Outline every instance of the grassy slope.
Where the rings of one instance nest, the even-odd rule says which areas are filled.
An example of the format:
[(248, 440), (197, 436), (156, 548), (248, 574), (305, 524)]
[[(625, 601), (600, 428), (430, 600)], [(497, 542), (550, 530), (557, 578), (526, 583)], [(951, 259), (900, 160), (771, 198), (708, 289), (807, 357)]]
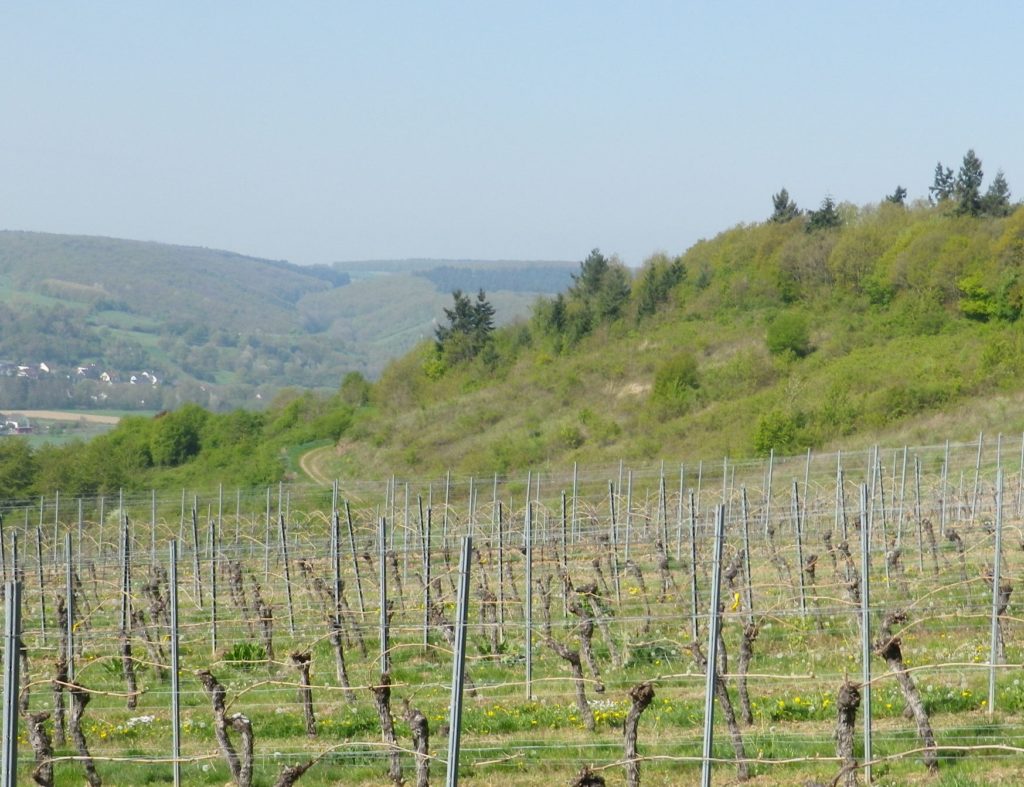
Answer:
[[(1015, 279), (1024, 260), (1024, 209), (1006, 219), (964, 220), (924, 206), (905, 211), (885, 208), (863, 210), (841, 232), (809, 236), (798, 223), (735, 228), (696, 246), (684, 256), (688, 277), (656, 316), (638, 321), (631, 315), (600, 327), (578, 345), (559, 354), (536, 329), (514, 328), (527, 344), (492, 372), (477, 364), (449, 369), (440, 380), (430, 380), (423, 370), (433, 351), (426, 344), (389, 366), (376, 390), (377, 409), (360, 423), (346, 441), (335, 471), (365, 476), (402, 470), (496, 472), (578, 462), (751, 456), (759, 446), (756, 435), (769, 414), (789, 421), (795, 433), (781, 450), (865, 445), (875, 442), (928, 442), (1024, 429), (1020, 376), (1024, 366), (1018, 321), (967, 319), (966, 282), (970, 277), (1009, 302), (1020, 300)], [(650, 394), (655, 374), (666, 360), (681, 351), (693, 353), (699, 364), (700, 386), (679, 409), (659, 407)], [(815, 350), (805, 358), (770, 354), (765, 343), (766, 326), (781, 312), (805, 315)]]

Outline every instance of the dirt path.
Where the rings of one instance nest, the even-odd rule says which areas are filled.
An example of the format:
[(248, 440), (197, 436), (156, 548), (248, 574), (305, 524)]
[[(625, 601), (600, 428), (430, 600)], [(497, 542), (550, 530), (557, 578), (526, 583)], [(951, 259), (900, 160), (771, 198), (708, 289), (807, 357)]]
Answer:
[(329, 445), (313, 449), (302, 455), (299, 460), (300, 469), (314, 482), (325, 486), (332, 486), (334, 478), (328, 476), (324, 468), (325, 464), (335, 454), (335, 445)]
[(66, 421), (83, 421), (91, 423), (115, 425), (120, 422), (120, 416), (97, 414), (86, 411), (25, 410), (9, 410), (11, 414), (23, 415), (30, 419)]

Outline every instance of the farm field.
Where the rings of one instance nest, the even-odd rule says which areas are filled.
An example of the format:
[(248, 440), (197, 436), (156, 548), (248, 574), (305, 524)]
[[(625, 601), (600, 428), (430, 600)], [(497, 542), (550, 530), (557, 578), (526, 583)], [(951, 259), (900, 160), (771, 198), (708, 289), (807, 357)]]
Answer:
[[(90, 758), (96, 784), (172, 783), (171, 633), (178, 638), (181, 780), (190, 784), (247, 783), (287, 785), (285, 768), (312, 762), (298, 784), (389, 784), (398, 776), (416, 784), (418, 730), (428, 729), (428, 778), (443, 782), (449, 737), (458, 724), (450, 714), (462, 538), (472, 537), (459, 781), (465, 785), (630, 784), (623, 729), (633, 710), (640, 784), (697, 784), (701, 778), (711, 600), (719, 574), (721, 631), (717, 696), (712, 751), (714, 784), (864, 783), (865, 720), (871, 718), (871, 778), (877, 784), (1014, 785), (1024, 776), (1024, 652), (1013, 596), (1024, 566), (1024, 499), (1020, 441), (981, 439), (976, 443), (682, 466), (589, 468), (511, 478), (382, 479), (329, 486), (185, 492), (180, 496), (8, 502), (3, 509), (3, 576), (21, 581), (23, 638), (18, 775), (25, 784), (39, 761), (26, 723), (32, 714), (50, 713), (41, 726), (53, 744), (53, 784), (82, 784)], [(240, 764), (234, 778), (218, 738), (218, 685), (224, 696), (222, 721)], [(171, 625), (169, 542), (177, 543), (177, 627)], [(837, 702), (846, 708), (848, 752), (847, 775), (837, 745)], [(865, 685), (863, 620), (867, 596), (869, 684)], [(718, 516), (724, 528), (720, 559), (715, 561)], [(67, 624), (68, 575), (74, 591), (71, 624)], [(63, 742), (55, 718), (65, 706)]]
[(29, 410), (22, 409), (12, 414), (30, 419), (34, 429), (32, 434), (19, 436), (34, 447), (49, 444), (61, 444), (76, 440), (86, 440), (109, 431), (120, 421), (122, 413), (79, 411)]

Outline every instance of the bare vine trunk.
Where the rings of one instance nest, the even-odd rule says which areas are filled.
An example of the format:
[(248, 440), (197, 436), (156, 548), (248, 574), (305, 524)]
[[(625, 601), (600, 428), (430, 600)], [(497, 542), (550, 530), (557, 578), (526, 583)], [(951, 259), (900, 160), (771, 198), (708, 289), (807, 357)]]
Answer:
[[(749, 777), (749, 771), (741, 732), (737, 722), (733, 706), (724, 679), (716, 672), (715, 676), (714, 687), (715, 694), (726, 721), (737, 762), (737, 781), (746, 781)], [(698, 643), (694, 642), (687, 645), (699, 669), (706, 671), (708, 662)]]
[(409, 704), (407, 699), (404, 703), (405, 707), (404, 718), (410, 728), (416, 755), (416, 787), (429, 787), (429, 724), (425, 715), (420, 711)]
[(857, 762), (854, 751), (856, 714), (861, 700), (859, 689), (855, 684), (847, 680), (841, 685), (837, 697), (837, 714), (836, 737), (837, 755), (841, 761), (841, 768), (839, 776), (833, 784), (841, 784), (845, 787), (856, 787), (857, 781)]
[(79, 686), (73, 686), (68, 689), (71, 696), (71, 711), (69, 723), (70, 732), (81, 762), (85, 771), (87, 780), (92, 787), (101, 787), (102, 782), (95, 768), (81, 724), (82, 715), (86, 706), (92, 697), (87, 690)]
[(391, 691), (389, 673), (385, 672), (380, 675), (379, 685), (369, 687), (373, 696), (381, 727), (383, 742), (389, 746), (389, 777), (397, 787), (401, 787), (403, 781), (400, 754), (390, 704)]
[(317, 737), (316, 723), (313, 709), (312, 694), (310, 680), (310, 667), (311, 655), (309, 651), (302, 652), (296, 651), (291, 654), (291, 661), (294, 667), (300, 672), (300, 698), (303, 708), (307, 737)]
[(753, 718), (747, 683), (747, 675), (753, 654), (753, 644), (756, 640), (759, 633), (760, 622), (748, 622), (744, 627), (740, 644), (737, 671), (738, 675), (737, 686), (741, 717), (744, 723), (749, 726), (753, 724)]
[[(214, 732), (221, 752), (238, 787), (251, 787), (253, 768), (253, 755), (254, 741), (251, 721), (240, 712), (227, 718), (225, 704), (226, 690), (209, 670), (200, 670), (196, 674), (211, 700), (214, 712)], [(241, 736), (241, 757), (236, 751), (228, 734), (229, 727)]]
[(907, 705), (917, 725), (918, 734), (924, 746), (923, 761), (929, 772), (936, 773), (938, 768), (938, 758), (936, 748), (936, 742), (928, 714), (921, 697), (903, 661), (900, 638), (892, 634), (892, 627), (907, 620), (906, 612), (898, 609), (889, 613), (884, 617), (880, 630), (881, 638), (874, 644), (875, 652), (884, 659), (896, 678)]
[(624, 723), (625, 754), (627, 783), (628, 787), (640, 787), (640, 766), (637, 741), (638, 733), (638, 725), (640, 717), (656, 696), (651, 682), (643, 682), (632, 687), (629, 693), (631, 701), (631, 706)]
[(28, 739), (34, 751), (36, 764), (31, 775), (34, 782), (42, 787), (53, 787), (53, 749), (45, 725), (50, 716), (48, 712), (43, 711), (26, 715)]

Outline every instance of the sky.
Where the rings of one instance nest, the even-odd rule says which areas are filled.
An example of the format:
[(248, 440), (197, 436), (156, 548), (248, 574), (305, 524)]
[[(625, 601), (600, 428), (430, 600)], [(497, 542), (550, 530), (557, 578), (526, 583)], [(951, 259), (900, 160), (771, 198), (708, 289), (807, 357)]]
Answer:
[(362, 259), (429, 258), (582, 260), (595, 246), (635, 266), (657, 251), (673, 254), (736, 224), (763, 221), (771, 211), (771, 195), (784, 186), (801, 207), (817, 207), (826, 195), (860, 205), (876, 202), (902, 184), (913, 198), (926, 196), (938, 160), (955, 169), (969, 147), (982, 158), (987, 179), (1003, 168), (1016, 200), (1024, 194), (1024, 105), (1020, 93), (1024, 4), (1008, 2), (567, 2), (180, 2), (3, 3), (0, 7), (0, 229), (110, 236), (216, 248), (303, 264)]

